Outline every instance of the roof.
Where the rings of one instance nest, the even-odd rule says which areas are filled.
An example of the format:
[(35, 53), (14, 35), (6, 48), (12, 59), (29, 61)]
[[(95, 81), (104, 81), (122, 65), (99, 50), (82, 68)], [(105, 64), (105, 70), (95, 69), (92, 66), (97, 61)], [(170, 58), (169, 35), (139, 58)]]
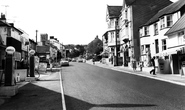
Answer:
[[(152, 4), (160, 5), (164, 5), (165, 6), (170, 4), (168, 3), (173, 3), (169, 0), (126, 0), (122, 1), (127, 5), (129, 6), (132, 5), (148, 5), (149, 2), (152, 6)], [(149, 4), (149, 6), (150, 6), (150, 5)]]
[[(19, 29), (13, 26), (13, 23), (9, 23), (1, 21), (0, 22), (0, 26), (6, 26), (14, 28), (16, 30), (22, 34), (24, 33)], [(12, 25), (11, 26), (11, 24), (12, 24)]]
[(148, 21), (145, 25), (149, 25), (159, 20), (159, 18), (165, 15), (171, 14), (176, 12), (180, 10), (185, 4), (185, 0), (178, 0), (178, 1), (173, 3), (162, 9)]
[(110, 18), (113, 17), (119, 17), (119, 16), (121, 13), (122, 6), (107, 6), (108, 10), (108, 13)]
[(8, 23), (1, 21), (0, 22), (0, 26), (7, 26), (11, 27), (12, 26)]
[(180, 30), (185, 29), (185, 14), (171, 27), (165, 34), (166, 35), (168, 35), (172, 33), (176, 32)]

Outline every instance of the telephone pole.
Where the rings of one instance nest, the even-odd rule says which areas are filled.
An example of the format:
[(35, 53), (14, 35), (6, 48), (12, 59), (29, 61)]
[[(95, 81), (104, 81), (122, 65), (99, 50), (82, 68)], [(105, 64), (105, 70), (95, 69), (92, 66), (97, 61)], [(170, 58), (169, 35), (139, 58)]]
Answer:
[(37, 44), (37, 36), (38, 30), (36, 30), (36, 46)]

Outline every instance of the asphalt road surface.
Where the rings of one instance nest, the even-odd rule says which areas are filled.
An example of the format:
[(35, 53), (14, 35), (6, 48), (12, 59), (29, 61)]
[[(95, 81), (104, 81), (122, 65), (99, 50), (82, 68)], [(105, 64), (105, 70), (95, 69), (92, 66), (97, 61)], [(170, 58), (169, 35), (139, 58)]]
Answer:
[(157, 80), (144, 77), (116, 71), (103, 68), (92, 65), (85, 63), (70, 62), (70, 67), (62, 67), (62, 73), (63, 83), (64, 89), (65, 99), (67, 110), (185, 110), (185, 87)]

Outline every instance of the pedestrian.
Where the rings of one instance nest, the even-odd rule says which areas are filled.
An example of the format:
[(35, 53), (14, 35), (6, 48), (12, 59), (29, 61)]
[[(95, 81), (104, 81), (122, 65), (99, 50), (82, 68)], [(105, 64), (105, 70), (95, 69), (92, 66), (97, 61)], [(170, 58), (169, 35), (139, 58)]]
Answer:
[(143, 66), (143, 62), (141, 60), (139, 63), (140, 71), (142, 71)]
[(150, 72), (150, 74), (156, 75), (155, 70), (155, 56), (151, 59), (151, 63), (153, 67), (153, 68)]
[(137, 66), (136, 65), (136, 61), (134, 57), (132, 63), (133, 71), (136, 71)]
[(92, 60), (93, 60), (93, 64), (95, 64), (95, 55)]

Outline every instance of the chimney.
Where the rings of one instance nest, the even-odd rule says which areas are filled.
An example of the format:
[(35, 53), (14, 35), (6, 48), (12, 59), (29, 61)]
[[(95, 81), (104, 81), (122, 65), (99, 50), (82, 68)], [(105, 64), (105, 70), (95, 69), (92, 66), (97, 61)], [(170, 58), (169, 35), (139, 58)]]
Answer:
[(14, 23), (8, 23), (13, 27), (14, 27)]
[(6, 22), (6, 19), (5, 14), (1, 13), (1, 16), (0, 21), (5, 22)]
[(50, 39), (54, 39), (54, 36), (50, 36)]

